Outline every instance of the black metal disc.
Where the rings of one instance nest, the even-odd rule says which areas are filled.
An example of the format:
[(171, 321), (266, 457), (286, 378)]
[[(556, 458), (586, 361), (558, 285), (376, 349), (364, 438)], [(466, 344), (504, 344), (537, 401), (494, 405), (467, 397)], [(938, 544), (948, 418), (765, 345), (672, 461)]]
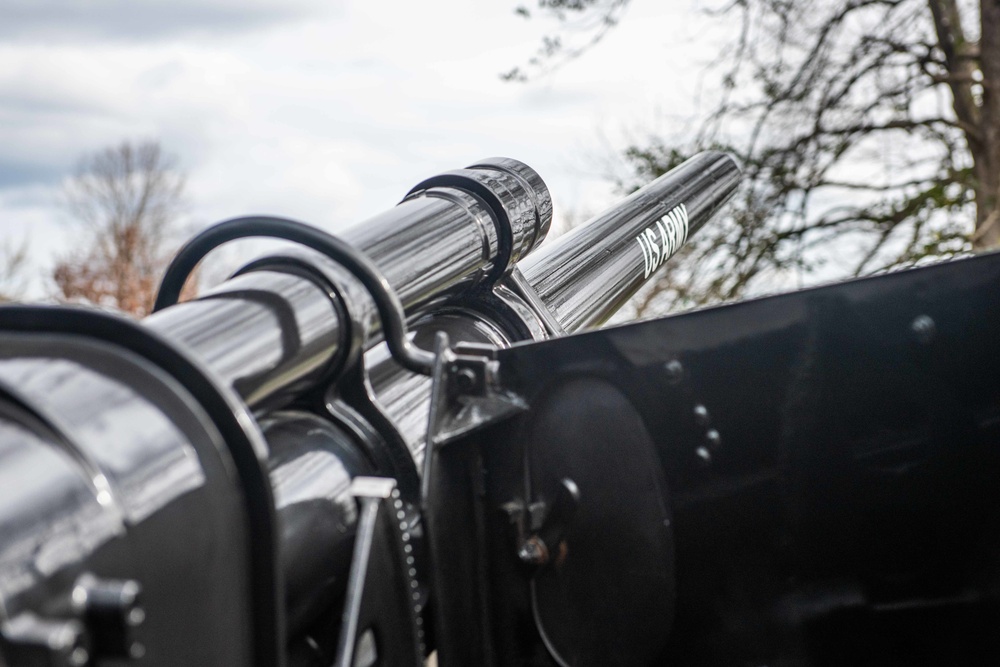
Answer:
[(537, 574), (533, 583), (533, 602), (536, 624), (551, 652), (566, 665), (647, 665), (666, 642), (672, 619), (675, 593), (673, 542), (662, 471), (652, 441), (638, 413), (618, 388), (597, 378), (575, 377), (549, 390), (526, 429), (526, 443), (532, 475), (532, 498), (551, 503), (564, 477), (574, 481), (580, 492), (579, 504), (559, 544), (550, 545), (551, 563)]

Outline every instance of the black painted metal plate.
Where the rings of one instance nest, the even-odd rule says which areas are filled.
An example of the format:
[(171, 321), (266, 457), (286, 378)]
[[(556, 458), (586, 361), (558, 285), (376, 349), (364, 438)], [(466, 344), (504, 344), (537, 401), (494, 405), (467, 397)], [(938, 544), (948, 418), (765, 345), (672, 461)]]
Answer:
[[(488, 448), (514, 436), (549, 444), (529, 447), (527, 458), (533, 480), (560, 474), (605, 475), (608, 485), (595, 493), (600, 500), (637, 498), (635, 526), (621, 525), (635, 539), (659, 517), (645, 516), (641, 479), (631, 485), (616, 471), (608, 433), (630, 434), (633, 410), (653, 443), (676, 548), (663, 550), (661, 574), (677, 582), (675, 614), (660, 612), (660, 653), (644, 662), (697, 665), (996, 664), (1000, 658), (1000, 356), (1000, 255), (989, 255), (501, 350), (502, 383), (532, 404), (528, 415), (487, 435)], [(613, 542), (603, 545), (614, 558), (600, 558), (600, 531), (584, 511), (576, 530), (594, 530), (583, 548), (570, 546), (566, 561), (583, 560), (570, 585), (537, 597), (539, 619), (559, 652), (574, 656), (570, 664), (609, 664), (590, 638), (599, 605), (621, 599), (616, 577), (646, 562)], [(618, 605), (617, 617), (602, 617), (606, 637), (642, 619), (642, 606)], [(622, 405), (602, 413), (587, 404), (601, 394), (621, 397)], [(623, 466), (635, 466), (635, 450), (622, 446)], [(656, 637), (638, 640), (658, 648)]]

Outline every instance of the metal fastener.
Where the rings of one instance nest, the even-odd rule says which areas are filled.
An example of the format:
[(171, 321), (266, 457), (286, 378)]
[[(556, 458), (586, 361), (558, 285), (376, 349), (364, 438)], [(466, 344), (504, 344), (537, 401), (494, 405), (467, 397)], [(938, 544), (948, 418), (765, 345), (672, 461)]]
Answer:
[(911, 326), (911, 328), (919, 342), (923, 344), (927, 344), (931, 342), (935, 336), (936, 332), (936, 325), (933, 319), (925, 313), (915, 318)]
[(668, 362), (663, 366), (666, 373), (667, 381), (671, 384), (676, 385), (683, 379), (683, 366), (679, 360), (674, 359)]

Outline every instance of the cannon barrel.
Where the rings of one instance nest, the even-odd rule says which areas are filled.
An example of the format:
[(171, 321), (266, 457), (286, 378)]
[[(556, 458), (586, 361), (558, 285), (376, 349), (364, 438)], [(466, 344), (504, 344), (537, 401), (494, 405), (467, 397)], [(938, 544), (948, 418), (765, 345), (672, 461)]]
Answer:
[(741, 171), (729, 154), (703, 151), (661, 177), (637, 190), (620, 203), (547, 245), (522, 263), (520, 269), (539, 297), (553, 312), (564, 329), (571, 332), (601, 324), (624, 305), (656, 270), (683, 246), (689, 236), (697, 233), (729, 198), (739, 183)]
[[(331, 664), (345, 627), (378, 628), (351, 638), (349, 652), (358, 664), (408, 664), (431, 648), (429, 605), (440, 595), (420, 479), (436, 426), (432, 408), (440, 385), (400, 361), (397, 346), (412, 344), (438, 368), (452, 352), (433, 350), (442, 331), (460, 359), (478, 360), (454, 346), (473, 344), (494, 348), (561, 335), (598, 324), (615, 311), (716, 212), (737, 186), (739, 170), (731, 156), (713, 153), (697, 156), (535, 254), (551, 223), (551, 197), (535, 171), (511, 159), (491, 159), (423, 181), (397, 206), (342, 235), (378, 280), (369, 284), (317, 248), (283, 251), (251, 263), (229, 280), (193, 301), (171, 305), (188, 270), (214, 243), (210, 231), (182, 251), (172, 285), (166, 281), (155, 313), (139, 324), (72, 308), (14, 307), (0, 309), (0, 474), (5, 491), (0, 514), (0, 663), (81, 665), (133, 660), (153, 664)], [(394, 480), (384, 508), (390, 527), (367, 530), (372, 575), (357, 579), (359, 506), (355, 481), (373, 476)], [(387, 296), (401, 306), (414, 336), (402, 342), (379, 302)], [(282, 226), (250, 224), (229, 224), (215, 241)]]
[[(735, 189), (740, 171), (730, 156), (711, 151), (694, 157), (561, 238), (542, 244), (552, 205), (538, 174), (510, 159), (491, 159), (425, 180), (389, 211), (336, 237), (298, 222), (266, 216), (239, 217), (204, 230), (179, 252), (165, 275), (153, 317), (137, 322), (90, 308), (0, 306), (0, 667), (137, 665), (350, 666), (461, 666), (756, 665), (993, 665), (999, 660), (1000, 410), (995, 342), (1000, 334), (1000, 254), (995, 253), (613, 327), (599, 327), (697, 232)], [(263, 234), (297, 244), (259, 258), (195, 301), (175, 304), (185, 279), (209, 250), (229, 240)]]
[[(507, 264), (529, 253), (544, 238), (552, 221), (551, 195), (535, 171), (514, 160), (494, 159), (424, 181), (395, 207), (346, 231), (343, 238), (368, 256), (381, 270), (412, 318), (431, 302), (454, 296), (507, 269)], [(255, 271), (239, 275), (201, 298), (153, 314), (144, 323), (188, 349), (253, 406), (282, 392), (290, 393), (313, 384), (343, 345), (342, 314), (317, 282), (288, 271), (266, 272), (267, 263), (259, 263)], [(316, 264), (324, 259), (314, 256), (304, 260)]]

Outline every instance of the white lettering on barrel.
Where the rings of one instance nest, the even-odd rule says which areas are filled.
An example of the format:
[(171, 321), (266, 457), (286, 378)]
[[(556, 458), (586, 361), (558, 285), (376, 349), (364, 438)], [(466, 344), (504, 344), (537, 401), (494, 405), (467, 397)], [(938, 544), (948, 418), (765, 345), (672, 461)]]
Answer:
[(689, 219), (685, 204), (682, 203), (672, 209), (654, 223), (642, 231), (636, 238), (642, 251), (644, 280), (648, 277), (668, 259), (686, 242), (689, 231)]

